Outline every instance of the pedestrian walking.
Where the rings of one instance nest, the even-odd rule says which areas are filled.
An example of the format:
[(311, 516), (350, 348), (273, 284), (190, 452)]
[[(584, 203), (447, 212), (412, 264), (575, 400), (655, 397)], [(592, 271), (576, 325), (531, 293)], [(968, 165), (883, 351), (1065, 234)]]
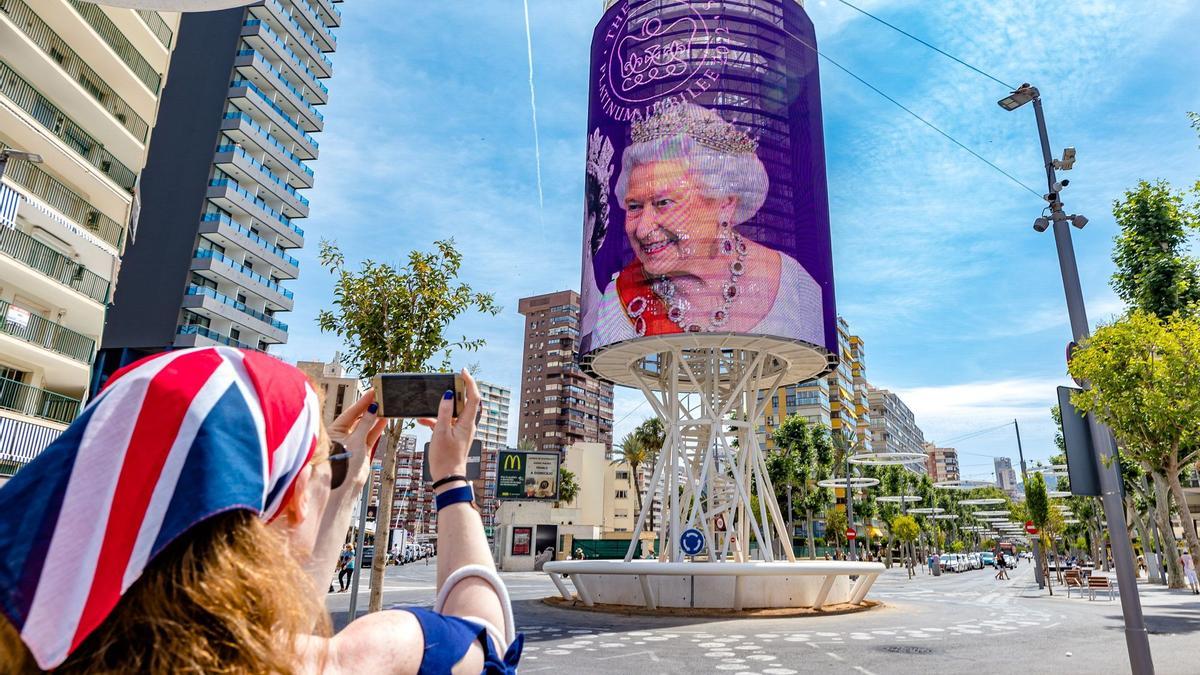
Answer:
[(349, 588), (352, 578), (356, 563), (356, 556), (354, 547), (351, 544), (347, 543), (340, 555), (338, 573), (339, 592), (344, 592)]
[(1194, 594), (1200, 595), (1200, 587), (1197, 580), (1197, 572), (1195, 562), (1189, 550), (1184, 549), (1180, 557), (1186, 581), (1188, 585)]
[(995, 576), (996, 580), (1009, 580), (1008, 567), (1002, 552), (997, 558), (997, 572)]

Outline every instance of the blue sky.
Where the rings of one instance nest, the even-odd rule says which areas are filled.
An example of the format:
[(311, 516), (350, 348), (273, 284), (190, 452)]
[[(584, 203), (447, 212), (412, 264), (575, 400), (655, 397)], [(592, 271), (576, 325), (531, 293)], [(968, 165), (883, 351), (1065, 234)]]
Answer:
[[(494, 292), (506, 311), (498, 318), (464, 317), (451, 332), (487, 338), (486, 349), (457, 361), (482, 363), (482, 379), (519, 388), (523, 323), (515, 308), (521, 296), (579, 286), (589, 41), (601, 11), (601, 0), (529, 0), (545, 207), (538, 205), (523, 14), (521, 2), (353, 0), (346, 3), (316, 175), (300, 279), (293, 284), (298, 300), (284, 357), (328, 360), (340, 346), (336, 338), (318, 332), (314, 315), (331, 300), (331, 278), (314, 259), (319, 238), (335, 239), (350, 259), (402, 260), (407, 252), (452, 235), (465, 255), (464, 278), (475, 287)], [(1053, 448), (1049, 412), (1056, 385), (1065, 383), (1064, 347), (1070, 338), (1052, 237), (1030, 227), (1044, 203), (825, 62), (821, 72), (838, 310), (866, 343), (868, 376), (874, 385), (900, 392), (930, 441), (941, 442), (1015, 418), (1020, 420), (1027, 458), (1046, 458)], [(1111, 290), (1112, 201), (1140, 179), (1165, 178), (1182, 187), (1200, 178), (1200, 152), (1184, 112), (1200, 109), (1200, 44), (1195, 40), (1200, 4), (1183, 0), (969, 1), (862, 0), (859, 5), (1012, 84), (1030, 81), (1043, 91), (1053, 148), (1078, 147), (1078, 160), (1064, 197), (1068, 211), (1085, 213), (1092, 222), (1074, 239), (1092, 323), (1111, 318), (1121, 307)], [(1045, 186), (1031, 107), (1007, 114), (995, 105), (1005, 89), (832, 0), (807, 1), (821, 50), (1037, 190)], [(991, 479), (993, 455), (1017, 456), (1012, 432), (1000, 430), (957, 443), (965, 477)], [(617, 437), (650, 413), (637, 391), (617, 390)]]

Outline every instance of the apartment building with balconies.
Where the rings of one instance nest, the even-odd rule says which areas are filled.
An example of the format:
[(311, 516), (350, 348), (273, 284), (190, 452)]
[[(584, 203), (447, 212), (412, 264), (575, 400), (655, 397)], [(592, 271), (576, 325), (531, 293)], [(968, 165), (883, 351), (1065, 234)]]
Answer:
[(324, 117), (319, 108), (330, 100), (325, 80), (334, 74), (330, 56), (338, 44), (333, 30), (341, 24), (340, 0), (263, 0), (249, 7), (185, 14), (180, 23), (170, 85), (166, 89), (142, 186), (142, 225), (138, 240), (129, 246), (122, 265), (121, 280), (105, 330), (94, 382), (97, 387), (116, 369), (147, 354), (179, 347), (222, 345), (265, 351), (288, 341), (287, 314), (294, 308), (294, 295), (287, 285), (301, 273), (295, 251), (307, 241), (300, 223), (310, 215), (310, 204), (303, 192), (314, 185), (314, 172), (309, 163), (317, 158)]
[(75, 418), (84, 402), (108, 304), (113, 297), (120, 256), (136, 235), (135, 196), (168, 73), (180, 15), (115, 8), (74, 0), (0, 0), (0, 281), (0, 481), (38, 454)]
[(613, 441), (613, 386), (588, 376), (578, 365), (579, 294), (572, 289), (519, 299), (518, 310), (526, 319), (525, 324), (518, 437), (537, 450), (562, 452), (575, 443), (601, 443), (611, 452)]

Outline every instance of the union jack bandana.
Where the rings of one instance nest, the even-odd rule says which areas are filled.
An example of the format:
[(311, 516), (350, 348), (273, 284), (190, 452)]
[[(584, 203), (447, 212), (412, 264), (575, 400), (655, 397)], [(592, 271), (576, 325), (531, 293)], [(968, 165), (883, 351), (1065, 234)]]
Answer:
[(110, 613), (125, 592), (164, 548), (200, 521), (234, 509), (252, 509), (265, 521), (274, 519), (291, 494), (294, 479), (311, 458), (318, 438), (321, 416), (317, 397), (302, 371), (264, 354), (225, 347), (208, 347), (167, 352), (144, 359), (115, 373), (102, 391), (58, 439), (0, 489), (0, 608), (18, 631), (42, 669), (56, 668)]

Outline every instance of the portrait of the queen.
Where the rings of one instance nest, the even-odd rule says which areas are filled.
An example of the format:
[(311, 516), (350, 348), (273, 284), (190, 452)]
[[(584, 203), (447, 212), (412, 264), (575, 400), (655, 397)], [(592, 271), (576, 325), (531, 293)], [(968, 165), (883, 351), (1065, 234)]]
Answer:
[(757, 154), (757, 141), (713, 110), (691, 103), (675, 103), (632, 125), (632, 142), (620, 156), (613, 208), (624, 209), (624, 234), (635, 255), (607, 284), (601, 295), (592, 343), (602, 345), (644, 336), (689, 332), (729, 332), (792, 336), (820, 345), (824, 339), (824, 326), (811, 318), (822, 316), (822, 289), (805, 268), (788, 254), (752, 240), (738, 230), (762, 208), (769, 188), (768, 174)]

